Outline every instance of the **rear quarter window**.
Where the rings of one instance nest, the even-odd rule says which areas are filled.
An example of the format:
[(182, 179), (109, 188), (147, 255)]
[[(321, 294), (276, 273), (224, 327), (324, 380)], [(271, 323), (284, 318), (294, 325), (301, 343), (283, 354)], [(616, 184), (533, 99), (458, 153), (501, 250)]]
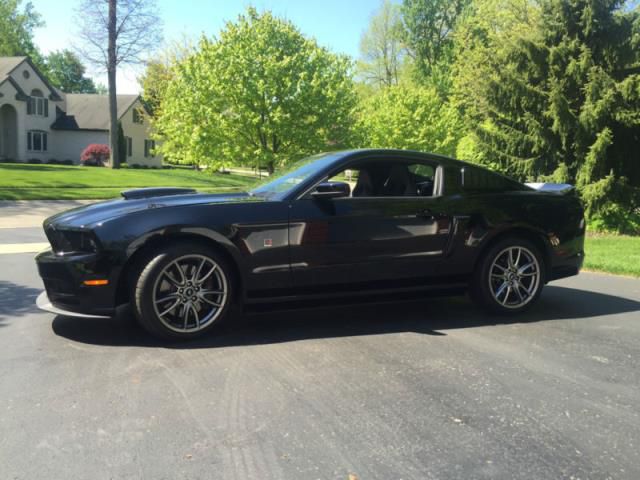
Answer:
[(526, 190), (526, 187), (516, 181), (498, 174), (483, 169), (466, 166), (460, 170), (460, 178), (462, 190), (469, 193), (492, 192), (517, 191)]

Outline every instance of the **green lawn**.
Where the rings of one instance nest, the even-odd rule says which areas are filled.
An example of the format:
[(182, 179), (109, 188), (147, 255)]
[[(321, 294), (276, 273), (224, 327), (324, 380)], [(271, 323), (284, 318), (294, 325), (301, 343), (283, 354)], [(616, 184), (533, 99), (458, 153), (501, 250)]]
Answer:
[(134, 169), (124, 168), (117, 170), (106, 168), (52, 165), (0, 164), (0, 200), (74, 199), (100, 199), (117, 197), (123, 189), (160, 186), (191, 187), (204, 192), (244, 190), (255, 182), (256, 178), (227, 174), (213, 174), (186, 169)]
[(640, 277), (640, 237), (605, 235), (596, 235), (587, 237), (585, 245), (585, 260), (584, 269), (600, 271), (611, 273), (636, 276)]

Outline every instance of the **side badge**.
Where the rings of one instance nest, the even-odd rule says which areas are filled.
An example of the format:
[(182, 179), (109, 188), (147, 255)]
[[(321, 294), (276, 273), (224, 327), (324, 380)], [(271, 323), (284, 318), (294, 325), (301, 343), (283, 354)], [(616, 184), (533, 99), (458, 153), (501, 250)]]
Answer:
[(265, 238), (264, 241), (264, 247), (272, 247), (273, 245), (273, 240), (270, 238)]

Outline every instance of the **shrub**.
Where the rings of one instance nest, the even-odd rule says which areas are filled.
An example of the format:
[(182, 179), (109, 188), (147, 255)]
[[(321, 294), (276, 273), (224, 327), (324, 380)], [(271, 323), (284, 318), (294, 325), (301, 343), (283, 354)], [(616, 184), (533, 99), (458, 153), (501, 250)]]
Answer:
[(48, 164), (55, 165), (60, 165), (61, 163), (61, 162), (54, 158), (50, 158), (52, 159), (48, 159), (46, 163)]
[(65, 165), (74, 165), (74, 162), (70, 159), (66, 159), (60, 162), (62, 163), (60, 164)]
[(0, 163), (17, 163), (17, 161), (13, 159), (9, 158), (2, 158), (4, 159), (0, 159)]
[(108, 146), (103, 144), (91, 144), (85, 148), (81, 155), (80, 161), (82, 165), (87, 166), (95, 166), (104, 167), (110, 156), (110, 150)]
[(617, 203), (609, 203), (593, 214), (587, 223), (587, 231), (596, 232), (635, 235), (640, 235), (640, 209), (630, 210), (629, 208)]
[(134, 163), (135, 164), (131, 164), (130, 163), (129, 168), (137, 169), (141, 168), (140, 164)]
[(596, 231), (629, 234), (640, 234), (640, 189), (629, 184), (625, 177), (615, 177), (612, 173), (598, 181), (587, 185), (580, 189), (580, 194), (585, 206), (589, 229)]
[(42, 160), (41, 159), (33, 158), (32, 159), (28, 159), (27, 163), (30, 164), (42, 164)]

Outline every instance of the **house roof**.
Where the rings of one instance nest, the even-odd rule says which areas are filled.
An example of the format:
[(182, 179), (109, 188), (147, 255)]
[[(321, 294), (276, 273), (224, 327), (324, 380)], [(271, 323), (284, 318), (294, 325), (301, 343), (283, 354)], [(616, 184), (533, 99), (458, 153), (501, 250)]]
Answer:
[[(0, 57), (0, 86), (6, 81), (9, 80), (23, 97), (26, 95), (15, 81), (9, 76), (18, 66), (24, 62), (27, 62), (36, 74), (50, 91), (50, 99), (54, 101), (60, 101), (61, 99), (58, 91), (52, 86), (48, 80), (38, 69), (27, 56), (16, 56), (12, 57)], [(27, 98), (21, 98), (21, 100), (25, 100)]]
[(14, 57), (0, 57), (0, 83), (19, 65), (28, 58), (25, 56), (16, 56)]
[[(109, 116), (108, 95), (88, 94), (64, 94), (66, 101), (66, 112), (61, 114), (56, 120), (51, 127), (52, 129), (65, 130), (109, 130)], [(138, 95), (117, 95), (117, 110), (119, 119), (127, 112), (139, 97)]]

